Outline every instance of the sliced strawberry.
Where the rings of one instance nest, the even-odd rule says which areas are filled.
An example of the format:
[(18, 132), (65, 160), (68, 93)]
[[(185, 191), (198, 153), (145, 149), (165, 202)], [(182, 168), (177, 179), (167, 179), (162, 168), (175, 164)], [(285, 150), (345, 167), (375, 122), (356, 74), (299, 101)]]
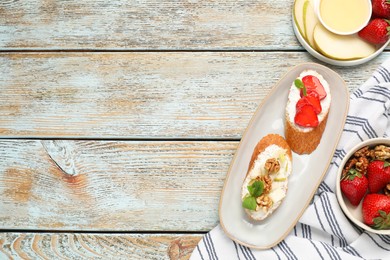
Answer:
[(304, 85), (307, 89), (309, 92), (309, 90), (313, 90), (317, 92), (321, 101), (323, 99), (327, 96), (327, 94), (323, 86), (318, 78), (312, 75), (307, 75), (302, 78), (302, 81)]
[(305, 105), (309, 105), (313, 106), (314, 111), (318, 114), (322, 111), (322, 109), (318, 95), (316, 96), (305, 96), (298, 100), (297, 104), (296, 105), (296, 109), (298, 110)]
[(306, 96), (306, 98), (313, 107), (315, 111), (317, 114), (321, 113), (322, 109), (321, 105), (320, 100), (318, 97), (314, 96), (308, 96), (310, 95)]
[[(319, 97), (318, 93), (314, 90), (312, 89), (310, 89), (305, 92), (307, 93), (306, 96), (314, 96), (319, 98)], [(305, 96), (303, 95), (303, 91), (300, 92), (300, 97), (301, 97)]]
[(309, 101), (306, 97), (301, 97), (303, 98), (300, 98), (296, 104), (296, 109), (297, 111), (301, 109), (303, 106), (307, 105), (311, 105)]
[(294, 118), (294, 122), (298, 125), (304, 127), (315, 127), (319, 125), (318, 117), (312, 105), (308, 104), (306, 104), (297, 109), (296, 114)]

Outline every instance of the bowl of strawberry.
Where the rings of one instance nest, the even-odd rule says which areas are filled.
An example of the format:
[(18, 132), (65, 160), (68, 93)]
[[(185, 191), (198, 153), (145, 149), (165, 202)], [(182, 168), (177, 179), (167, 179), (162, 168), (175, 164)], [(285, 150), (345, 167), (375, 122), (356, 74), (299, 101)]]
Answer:
[(340, 165), (337, 176), (336, 194), (339, 203), (346, 216), (357, 225), (366, 230), (374, 233), (390, 235), (390, 138), (373, 138), (365, 141), (357, 145), (347, 153)]

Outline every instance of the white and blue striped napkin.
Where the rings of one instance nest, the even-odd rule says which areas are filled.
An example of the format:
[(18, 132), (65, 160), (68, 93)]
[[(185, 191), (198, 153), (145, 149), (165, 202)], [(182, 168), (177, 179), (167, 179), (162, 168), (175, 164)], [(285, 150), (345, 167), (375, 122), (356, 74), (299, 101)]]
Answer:
[(255, 250), (241, 245), (229, 239), (219, 225), (204, 236), (192, 253), (190, 260), (203, 259), (300, 259), (390, 259), (390, 236), (381, 235), (365, 232), (360, 228), (354, 225), (346, 218), (338, 204), (335, 192), (337, 170), (342, 159), (353, 146), (366, 139), (378, 137), (390, 137), (390, 58), (384, 62), (362, 86), (350, 95), (350, 106), (344, 129), (340, 140), (327, 173), (323, 181), (320, 185), (311, 203), (289, 235), (281, 242), (272, 248), (265, 250)]

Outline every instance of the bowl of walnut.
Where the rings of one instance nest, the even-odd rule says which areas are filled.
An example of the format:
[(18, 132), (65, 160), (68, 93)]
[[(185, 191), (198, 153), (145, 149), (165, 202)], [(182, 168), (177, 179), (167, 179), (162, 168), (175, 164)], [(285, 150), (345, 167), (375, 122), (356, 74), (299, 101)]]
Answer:
[(390, 235), (390, 138), (375, 138), (361, 142), (350, 150), (343, 159), (340, 165), (337, 176), (336, 195), (341, 208), (346, 216), (354, 223), (358, 226), (370, 232), (380, 234)]

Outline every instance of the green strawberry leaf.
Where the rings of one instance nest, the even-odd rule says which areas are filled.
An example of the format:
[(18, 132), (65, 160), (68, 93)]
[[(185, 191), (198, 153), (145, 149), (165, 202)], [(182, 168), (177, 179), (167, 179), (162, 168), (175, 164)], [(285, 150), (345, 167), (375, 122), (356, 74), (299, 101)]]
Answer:
[(373, 223), (374, 223), (372, 227), (375, 229), (389, 229), (390, 227), (390, 212), (388, 215), (385, 211), (381, 210), (378, 210), (379, 216), (373, 219)]
[(387, 23), (388, 26), (386, 27), (387, 33), (386, 35), (390, 35), (390, 20), (386, 19), (384, 19)]
[(362, 177), (362, 173), (356, 170), (356, 168), (352, 168), (346, 173), (345, 174), (342, 178), (342, 180), (351, 180), (351, 181), (356, 177), (360, 178)]
[(252, 210), (256, 210), (257, 205), (256, 200), (253, 196), (249, 196), (245, 197), (242, 203), (242, 206), (247, 209)]
[(306, 96), (307, 95), (306, 88), (304, 85), (305, 84), (301, 81), (303, 80), (298, 79), (294, 80), (295, 87), (296, 86), (298, 89), (302, 89), (303, 95), (304, 96)]
[(384, 168), (390, 166), (390, 162), (386, 161), (384, 161), (384, 165), (383, 166)]
[(248, 186), (247, 187), (248, 190), (251, 196), (255, 197), (255, 198), (260, 196), (263, 192), (264, 188), (264, 182), (262, 181), (255, 181), (252, 185)]
[(380, 210), (378, 211), (380, 215), (382, 218), (386, 218), (387, 216), (386, 212), (382, 210)]

